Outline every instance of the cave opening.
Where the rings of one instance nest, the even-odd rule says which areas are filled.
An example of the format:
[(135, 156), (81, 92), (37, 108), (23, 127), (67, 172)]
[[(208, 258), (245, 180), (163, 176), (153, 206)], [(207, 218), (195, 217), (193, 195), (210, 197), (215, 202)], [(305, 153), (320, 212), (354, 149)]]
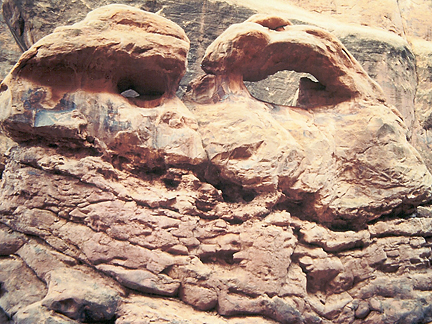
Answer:
[(117, 92), (124, 97), (130, 99), (138, 98), (144, 100), (153, 100), (160, 99), (165, 93), (164, 86), (162, 82), (157, 82), (154, 78), (150, 78), (155, 82), (151, 84), (140, 84), (134, 80), (128, 79), (122, 79), (118, 81), (117, 86)]

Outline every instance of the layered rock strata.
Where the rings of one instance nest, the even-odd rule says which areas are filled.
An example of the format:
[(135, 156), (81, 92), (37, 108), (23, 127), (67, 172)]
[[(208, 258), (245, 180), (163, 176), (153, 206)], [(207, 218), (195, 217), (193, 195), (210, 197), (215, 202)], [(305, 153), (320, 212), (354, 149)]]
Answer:
[[(126, 6), (114, 5), (92, 11), (83, 22), (59, 29), (29, 48), (2, 84), (0, 101), (3, 130), (19, 144), (9, 150), (0, 189), (0, 319), (7, 323), (111, 323), (166, 322), (205, 323), (426, 323), (432, 321), (431, 250), (432, 225), (431, 190), (432, 178), (419, 155), (407, 140), (408, 130), (398, 111), (386, 102), (382, 91), (341, 43), (329, 33), (316, 27), (293, 26), (284, 18), (258, 15), (228, 29), (208, 48), (202, 66), (206, 74), (192, 82), (183, 102), (174, 95), (185, 69), (189, 42), (182, 29), (164, 18)], [(313, 74), (318, 81), (301, 80), (297, 107), (271, 105), (253, 98), (244, 86), (243, 80), (258, 80), (285, 68)]]

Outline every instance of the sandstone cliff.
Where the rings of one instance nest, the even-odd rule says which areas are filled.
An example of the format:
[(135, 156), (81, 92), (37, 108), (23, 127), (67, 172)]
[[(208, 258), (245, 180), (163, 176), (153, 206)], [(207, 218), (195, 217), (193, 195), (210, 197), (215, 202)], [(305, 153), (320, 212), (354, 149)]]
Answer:
[[(429, 124), (430, 44), (426, 29), (411, 18), (422, 8), (398, 1), (371, 11), (362, 2), (333, 7), (319, 1), (303, 10), (286, 3), (271, 2), (264, 7), (260, 1), (198, 2), (147, 1), (138, 8), (121, 5), (102, 6), (107, 1), (73, 1), (63, 7), (42, 1), (3, 1), (4, 18), (23, 52), (1, 84), (0, 105), (3, 156), (0, 195), (0, 322), (10, 323), (350, 323), (427, 323), (432, 321), (431, 249), (432, 223)], [(13, 60), (12, 37), (3, 30), (4, 42), (11, 44), (3, 69), (8, 70)], [(344, 25), (349, 22), (361, 23), (372, 27)]]

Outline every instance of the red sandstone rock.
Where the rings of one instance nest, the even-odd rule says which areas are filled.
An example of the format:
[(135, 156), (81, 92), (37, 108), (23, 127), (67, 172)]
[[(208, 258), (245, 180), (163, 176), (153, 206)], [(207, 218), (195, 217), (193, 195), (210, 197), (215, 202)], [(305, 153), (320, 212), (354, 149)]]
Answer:
[(81, 22), (71, 26), (57, 28), (55, 32), (42, 39), (25, 52), (7, 78), (3, 81), (2, 110), (3, 129), (18, 142), (40, 139), (53, 145), (91, 147), (115, 159), (126, 168), (144, 162), (149, 168), (159, 168), (166, 164), (190, 163), (195, 164), (206, 158), (197, 133), (197, 125), (194, 117), (175, 95), (178, 85), (186, 70), (186, 58), (189, 47), (189, 41), (183, 30), (172, 22), (157, 15), (122, 5), (111, 5), (93, 11)]
[[(208, 74), (192, 82), (186, 101), (198, 120), (204, 147), (210, 160), (220, 174), (220, 179), (209, 181), (231, 182), (256, 192), (279, 190), (293, 203), (301, 205), (301, 212), (328, 226), (362, 228), (364, 223), (391, 211), (399, 205), (416, 205), (429, 199), (432, 177), (417, 152), (407, 141), (407, 129), (399, 113), (390, 105), (385, 102), (382, 90), (367, 74), (336, 38), (324, 30), (305, 26), (292, 26), (285, 22), (283, 28), (271, 29), (281, 23), (274, 17), (266, 17), (270, 22), (273, 18), (277, 23), (271, 24), (261, 16), (239, 24), (233, 25), (210, 45), (203, 60), (203, 68)], [(277, 71), (286, 69), (312, 73), (320, 83), (304, 79), (300, 84), (298, 99), (302, 108), (272, 105), (252, 98), (243, 84), (243, 80), (259, 80)]]
[[(431, 176), (414, 149), (408, 143), (402, 118), (380, 97), (382, 93), (334, 37), (318, 28), (292, 26), (284, 18), (256, 16), (224, 33), (208, 50), (206, 70), (213, 73), (193, 83), (185, 105), (173, 95), (182, 72), (188, 42), (179, 28), (163, 19), (126, 6), (109, 6), (92, 13), (83, 23), (61, 29), (29, 50), (37, 55), (29, 59), (28, 51), (4, 83), (0, 101), (3, 105), (2, 124), (19, 144), (9, 151), (0, 186), (0, 284), (0, 317), (17, 323), (40, 322), (74, 323), (96, 321), (136, 322), (239, 323), (356, 323), (418, 323), (431, 321), (431, 223), (427, 207), (418, 208), (418, 218), (406, 218), (410, 210), (430, 199)], [(92, 34), (103, 50), (127, 63), (127, 55), (142, 62), (142, 67), (162, 71), (166, 65), (167, 91), (155, 101), (127, 99), (114, 92), (113, 83), (123, 71), (114, 70), (105, 84), (91, 81), (106, 67), (88, 72), (83, 64), (93, 59), (80, 56), (79, 46), (86, 46), (76, 26)], [(274, 44), (297, 51), (302, 48), (328, 72), (318, 77), (322, 84), (302, 83), (304, 109), (266, 104), (251, 97), (243, 84), (243, 77), (260, 78), (278, 69), (307, 63), (303, 60), (293, 61), (290, 52), (274, 52)], [(29, 69), (45, 69), (50, 60), (59, 66), (71, 64), (72, 56), (82, 76), (70, 83), (50, 83)], [(63, 33), (75, 33), (75, 44), (61, 55), (46, 54), (47, 44)], [(123, 39), (136, 38), (138, 44), (154, 39), (152, 50), (125, 54), (119, 30), (127, 31)], [(249, 66), (244, 58), (266, 48), (269, 56)], [(54, 109), (40, 93), (59, 93), (63, 94)], [(149, 32), (142, 40), (131, 31)], [(60, 50), (69, 41), (49, 45)], [(104, 33), (96, 33), (97, 28), (110, 25)], [(175, 43), (156, 43), (167, 37)], [(312, 64), (307, 70), (320, 70)]]
[(318, 79), (320, 85), (300, 85), (299, 99), (303, 101), (305, 106), (309, 106), (307, 101), (312, 100), (308, 96), (315, 97), (321, 93), (321, 99), (311, 105), (315, 106), (335, 103), (356, 97), (370, 97), (374, 99), (384, 101), (384, 96), (380, 87), (370, 78), (359, 64), (336, 38), (329, 33), (321, 29), (308, 26), (294, 26), (283, 18), (258, 16), (252, 17), (244, 23), (232, 25), (209, 46), (202, 63), (203, 70), (208, 74), (225, 75), (231, 79), (238, 75), (245, 81), (258, 81), (280, 70), (291, 70), (310, 73)]

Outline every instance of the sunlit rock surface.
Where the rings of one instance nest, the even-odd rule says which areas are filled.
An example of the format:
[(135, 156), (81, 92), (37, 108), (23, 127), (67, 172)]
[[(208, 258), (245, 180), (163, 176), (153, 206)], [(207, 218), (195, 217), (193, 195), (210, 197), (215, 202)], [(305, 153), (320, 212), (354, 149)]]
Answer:
[[(432, 225), (431, 176), (420, 156), (408, 140), (409, 130), (400, 114), (385, 98), (385, 93), (334, 35), (318, 27), (296, 26), (283, 17), (260, 15), (229, 28), (207, 48), (202, 64), (205, 74), (192, 81), (182, 101), (175, 94), (186, 69), (189, 41), (179, 26), (157, 15), (126, 6), (117, 5), (98, 8), (77, 24), (58, 29), (29, 48), (2, 83), (0, 96), (2, 129), (16, 145), (7, 150), (0, 190), (0, 320), (6, 323), (137, 323), (141, 322), (228, 323), (424, 323), (432, 321), (431, 248)], [(317, 80), (301, 79), (294, 107), (271, 104), (253, 98), (242, 81), (257, 81), (283, 69), (311, 73)]]
[[(334, 36), (318, 28), (292, 25), (275, 17), (254, 16), (245, 23), (232, 26), (209, 46), (202, 64), (207, 74), (194, 82), (186, 98), (199, 123), (204, 146), (212, 163), (220, 173), (222, 180), (233, 182), (251, 190), (260, 191), (276, 190), (285, 194), (289, 203), (298, 204), (303, 212), (330, 226), (342, 226), (361, 227), (364, 223), (391, 211), (398, 205), (407, 207), (429, 199), (430, 193), (431, 177), (420, 156), (407, 140), (407, 129), (400, 114), (385, 101), (383, 92)], [(318, 83), (306, 78), (300, 80), (297, 108), (267, 104), (251, 98), (242, 80), (261, 80), (269, 74), (284, 69), (310, 73), (317, 78)]]

